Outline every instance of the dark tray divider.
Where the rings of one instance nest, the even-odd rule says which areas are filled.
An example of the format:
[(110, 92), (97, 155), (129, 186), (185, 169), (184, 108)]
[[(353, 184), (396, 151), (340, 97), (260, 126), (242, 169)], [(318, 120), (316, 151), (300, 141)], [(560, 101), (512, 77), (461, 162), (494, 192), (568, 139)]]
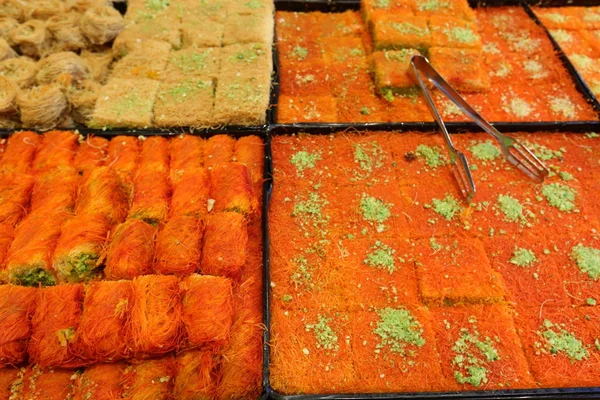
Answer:
[[(273, 165), (271, 149), (271, 137), (304, 133), (316, 135), (325, 135), (344, 132), (352, 132), (356, 134), (378, 131), (394, 131), (398, 134), (411, 131), (438, 133), (436, 127), (426, 123), (404, 123), (402, 124), (364, 124), (360, 125), (342, 124), (301, 124), (289, 125), (281, 124), (272, 126), (268, 133), (265, 143), (265, 179), (263, 199), (263, 291), (263, 319), (265, 326), (263, 356), (263, 385), (264, 391), (262, 399), (283, 400), (331, 400), (336, 399), (356, 400), (360, 399), (373, 400), (406, 399), (416, 400), (447, 399), (471, 400), (478, 399), (490, 400), (521, 399), (600, 399), (600, 387), (580, 388), (551, 388), (481, 391), (394, 393), (344, 393), (305, 395), (288, 395), (282, 394), (273, 389), (270, 384), (270, 268), (270, 256), (268, 214), (273, 186), (277, 183), (273, 181)], [(600, 125), (592, 123), (577, 122), (575, 123), (535, 123), (507, 124), (503, 127), (495, 123), (496, 127), (506, 132), (542, 132), (550, 134), (559, 133), (575, 133), (582, 134), (596, 130)], [(455, 123), (448, 126), (450, 132), (454, 134), (469, 132), (483, 132), (479, 127), (468, 124)]]
[[(527, 14), (539, 25), (543, 27), (561, 61), (567, 70), (576, 88), (593, 108), (600, 118), (600, 104), (561, 49), (535, 15), (523, 0), (468, 0), (471, 7), (484, 7), (519, 6), (524, 8)], [(273, 104), (271, 108), (272, 122), (271, 127), (287, 126), (312, 128), (310, 127), (333, 128), (344, 126), (348, 128), (393, 130), (400, 129), (404, 130), (407, 126), (411, 126), (410, 130), (434, 130), (438, 126), (433, 122), (356, 123), (277, 123), (277, 110), (278, 104)], [(275, 0), (275, 11), (309, 12), (313, 11), (328, 12), (342, 12), (348, 10), (360, 10), (360, 0), (338, 0), (334, 1), (322, 0)], [(589, 126), (597, 125), (595, 129), (600, 130), (600, 121), (593, 121), (537, 122), (499, 122), (493, 124), (499, 129), (508, 132), (513, 132), (522, 130), (529, 131), (549, 130), (560, 129), (566, 126), (571, 126), (575, 127), (583, 124)], [(447, 125), (461, 127), (456, 129), (477, 130), (477, 126), (471, 122), (451, 122)], [(280, 78), (278, 52), (274, 52), (274, 64), (278, 67), (277, 78)], [(584, 2), (594, 2), (600, 5), (600, 0), (572, 0)], [(276, 81), (277, 98), (279, 90), (279, 80)], [(274, 49), (277, 49), (277, 38), (275, 34)], [(542, 0), (546, 1), (561, 1), (559, 0)]]
[[(147, 128), (139, 129), (114, 129), (108, 130), (88, 128), (57, 128), (54, 130), (60, 130), (77, 132), (85, 136), (91, 135), (100, 137), (111, 138), (117, 136), (176, 136), (182, 134), (187, 134), (205, 137), (210, 137), (219, 134), (227, 134), (236, 138), (252, 135), (256, 135), (262, 138), (266, 137), (267, 125), (262, 126), (250, 127), (237, 126), (211, 129), (197, 129), (181, 127), (180, 128), (164, 129)], [(17, 129), (0, 129), (0, 137), (8, 137), (14, 133), (21, 131), (30, 131), (42, 134), (48, 131), (42, 131), (34, 129), (19, 128)]]

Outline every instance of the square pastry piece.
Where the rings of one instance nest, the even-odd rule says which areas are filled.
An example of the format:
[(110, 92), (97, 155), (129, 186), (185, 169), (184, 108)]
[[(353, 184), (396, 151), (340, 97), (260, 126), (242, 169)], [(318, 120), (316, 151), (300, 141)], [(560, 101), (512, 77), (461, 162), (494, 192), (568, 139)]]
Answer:
[(411, 76), (411, 66), (410, 62), (412, 56), (420, 54), (418, 50), (412, 49), (400, 49), (402, 50), (375, 52), (372, 56), (372, 72), (377, 89), (383, 94), (389, 91), (396, 93), (403, 94), (416, 88), (416, 83)]
[(490, 85), (489, 78), (482, 68), (482, 59), (480, 50), (470, 49), (461, 49), (438, 47), (432, 47), (429, 52), (429, 59), (432, 65), (456, 90), (464, 92), (484, 92), (488, 90)]
[(480, 37), (475, 26), (470, 22), (455, 18), (448, 17), (434, 16), (429, 20), (429, 25), (432, 35), (432, 40), (435, 45), (441, 47), (464, 48), (481, 48), (482, 46)]
[(374, 46), (376, 50), (391, 50), (407, 48), (412, 48), (424, 51), (432, 45), (432, 38), (427, 18), (423, 17), (415, 17), (392, 14), (378, 14), (373, 17), (372, 33)]

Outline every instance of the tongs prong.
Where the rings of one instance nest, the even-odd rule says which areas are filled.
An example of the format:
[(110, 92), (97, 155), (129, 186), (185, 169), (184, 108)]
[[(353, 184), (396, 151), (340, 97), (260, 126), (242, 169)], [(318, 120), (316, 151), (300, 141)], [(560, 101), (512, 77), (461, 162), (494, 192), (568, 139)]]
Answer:
[[(427, 59), (420, 55), (414, 55), (411, 59), (412, 71), (425, 97), (428, 107), (444, 136), (450, 155), (454, 175), (463, 194), (468, 198), (473, 197), (475, 190), (468, 163), (465, 156), (453, 146), (450, 136), (432, 98), (428, 88), (423, 80), (422, 75), (456, 105), (460, 108), (462, 112), (470, 118), (487, 133), (491, 135), (498, 143), (506, 160), (530, 177), (541, 183), (549, 173), (547, 168), (527, 147), (514, 138), (502, 134), (469, 105), (445, 80), (429, 63)], [(457, 158), (462, 166), (457, 166)], [(470, 190), (464, 190), (465, 184)]]

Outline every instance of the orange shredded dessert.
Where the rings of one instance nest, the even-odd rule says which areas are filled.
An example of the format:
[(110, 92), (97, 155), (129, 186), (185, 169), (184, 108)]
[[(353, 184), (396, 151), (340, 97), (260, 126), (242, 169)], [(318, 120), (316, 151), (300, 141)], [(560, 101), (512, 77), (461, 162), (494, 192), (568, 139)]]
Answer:
[(210, 169), (219, 164), (224, 164), (230, 162), (232, 159), (235, 147), (235, 139), (227, 135), (215, 135), (207, 140), (204, 145), (203, 150), (204, 159), (203, 163), (205, 167)]
[(73, 163), (75, 168), (82, 173), (90, 170), (96, 167), (104, 165), (108, 161), (109, 155), (108, 156), (109, 144), (109, 140), (105, 138), (92, 136), (89, 136), (84, 139), (80, 138), (80, 143), (74, 158)]
[(9, 400), (13, 392), (13, 385), (18, 379), (20, 372), (18, 368), (4, 368), (0, 370), (0, 398), (3, 400)]
[(23, 382), (15, 388), (17, 398), (21, 398), (29, 400), (62, 400), (73, 396), (75, 389), (75, 379), (77, 376), (77, 372), (73, 370), (43, 368), (36, 365), (32, 366), (28, 366), (22, 374), (20, 372), (19, 380)]
[(202, 254), (202, 245), (204, 233), (204, 222), (193, 217), (181, 216), (179, 217), (172, 217), (160, 230), (157, 237), (155, 251), (155, 259), (153, 269), (155, 273), (164, 274), (171, 274), (186, 275), (194, 273), (198, 270)]
[(177, 179), (172, 186), (172, 195), (170, 201), (170, 208), (169, 210), (171, 218), (178, 216), (191, 216), (198, 218), (208, 213), (210, 205), (209, 201), (210, 199), (211, 185), (210, 176), (207, 170), (203, 168), (188, 169), (178, 175)]
[(597, 370), (600, 264), (599, 207), (593, 201), (598, 185), (600, 138), (596, 133), (576, 134), (514, 133), (551, 171), (543, 183), (535, 182), (506, 162), (498, 145), (483, 134), (453, 134), (454, 145), (467, 155), (478, 192), (470, 202), (464, 200), (452, 176), (448, 155), (441, 135), (413, 132), (343, 132), (328, 135), (281, 135), (272, 137), (274, 183), (269, 212), (271, 279), (271, 385), (279, 394), (322, 394), (493, 390), (522, 388), (598, 386)]
[(70, 219), (63, 224), (60, 237), (54, 250), (53, 265), (60, 282), (77, 282), (91, 279), (100, 273), (99, 268), (102, 262), (105, 245), (110, 230), (112, 226), (109, 220), (103, 214), (96, 214), (88, 215), (84, 214)]
[(446, 387), (456, 390), (479, 390), (508, 389), (533, 387), (534, 385), (509, 308), (503, 305), (474, 305), (436, 308), (432, 310), (434, 324)]
[[(471, 9), (465, 0), (437, 1), (383, 1), (363, 0), (360, 11), (346, 11), (342, 13), (300, 12), (276, 12), (276, 31), (279, 50), (281, 95), (278, 102), (277, 121), (284, 123), (308, 122), (416, 122), (432, 120), (419, 90), (381, 90), (381, 62), (369, 67), (370, 60), (382, 50), (396, 50), (417, 49), (433, 62), (437, 58), (434, 66), (488, 120), (501, 122), (597, 120), (597, 115), (587, 102), (562, 64), (543, 28), (539, 26), (519, 7), (483, 7)], [(598, 35), (591, 33), (586, 36), (589, 50), (575, 59), (582, 65), (587, 65), (589, 86), (600, 91), (600, 76), (590, 67), (600, 56), (593, 48), (600, 43)], [(449, 121), (464, 121), (465, 117), (456, 106), (438, 93), (433, 93), (443, 118)], [(577, 14), (579, 21), (576, 25), (555, 27), (561, 35), (588, 26), (589, 32), (597, 31), (600, 27), (593, 24), (595, 12), (591, 7), (585, 15)], [(416, 82), (402, 79), (402, 84), (408, 87)], [(562, 7), (555, 11), (574, 7)]]
[(190, 351), (177, 355), (175, 360), (177, 364), (177, 372), (174, 378), (173, 389), (173, 394), (175, 398), (184, 400), (205, 399), (215, 398), (216, 390), (217, 375), (218, 355), (210, 349)]
[(257, 202), (253, 192), (252, 182), (249, 169), (245, 164), (231, 162), (213, 168), (210, 173), (211, 183), (211, 197), (214, 201), (214, 211), (219, 212), (237, 212), (244, 215), (248, 215), (253, 213), (257, 207)]
[(207, 219), (204, 240), (204, 246), (202, 254), (201, 269), (203, 274), (219, 276), (225, 276), (235, 280), (239, 279), (242, 268), (246, 261), (246, 245), (248, 240), (247, 223), (243, 215), (235, 212), (224, 212), (222, 213), (214, 213)]
[(150, 224), (155, 225), (167, 219), (170, 193), (171, 188), (169, 184), (168, 173), (161, 171), (157, 171), (150, 169), (144, 169), (140, 164), (140, 169), (134, 179), (134, 189), (132, 202), (129, 211), (128, 218), (138, 218)]
[(183, 311), (183, 323), (185, 327), (185, 333), (188, 343), (194, 347), (213, 342), (226, 342), (229, 336), (232, 320), (233, 309), (232, 286), (231, 282), (228, 278), (193, 274), (184, 279), (181, 284)]
[(75, 338), (75, 351), (80, 354), (83, 358), (92, 362), (103, 361), (117, 361), (128, 356), (128, 347), (123, 333), (133, 301), (133, 289), (131, 281), (107, 281), (105, 282), (93, 282), (87, 287), (83, 304), (83, 312)]
[(173, 383), (173, 378), (175, 374), (175, 361), (173, 357), (169, 357), (161, 359), (146, 361), (136, 365), (132, 365), (127, 368), (125, 377), (122, 398), (130, 400), (139, 399), (168, 399), (172, 391)]
[(131, 279), (137, 276), (144, 275), (151, 273), (152, 269), (154, 253), (154, 245), (157, 229), (149, 224), (141, 220), (134, 219), (124, 222), (116, 227), (107, 248), (107, 253), (104, 272), (106, 279), (114, 280), (123, 279)]
[(98, 364), (85, 369), (76, 382), (74, 400), (82, 400), (98, 398), (99, 399), (116, 399), (121, 398), (123, 390), (121, 382), (126, 367), (124, 364), (115, 363), (111, 364)]
[(570, 307), (562, 308), (542, 307), (525, 308), (519, 309), (516, 321), (525, 354), (528, 360), (533, 377), (538, 385), (546, 387), (562, 387), (595, 386), (598, 381), (598, 368), (597, 349), (595, 345), (597, 338), (593, 336), (588, 327), (584, 313)]
[(9, 285), (0, 285), (0, 319), (1, 323), (0, 354), (0, 364), (3, 366), (15, 366), (20, 364), (26, 359), (27, 353), (27, 346), (31, 333), (31, 318), (32, 314), (35, 309), (36, 293), (35, 289), (31, 288)]
[(169, 142), (167, 138), (158, 136), (152, 136), (143, 140), (142, 145), (138, 168), (145, 171), (151, 171), (168, 172), (169, 168), (169, 161), (170, 153)]
[(179, 280), (173, 276), (146, 275), (134, 278), (133, 283), (133, 300), (128, 325), (128, 343), (134, 356), (162, 355), (169, 352), (176, 348), (180, 336), (182, 312), (180, 298)]
[(77, 284), (73, 285), (61, 285), (45, 288), (38, 291), (36, 306), (32, 319), (32, 333), (28, 348), (29, 355), (32, 362), (40, 366), (65, 367), (74, 367), (82, 364), (82, 360), (73, 352), (75, 334), (81, 318), (84, 289), (83, 285)]
[(51, 131), (44, 134), (43, 140), (34, 160), (33, 167), (35, 171), (45, 171), (58, 168), (72, 167), (75, 151), (77, 147), (79, 135), (69, 131)]
[[(260, 208), (263, 180), (264, 142), (259, 136), (247, 136), (239, 140), (220, 134), (207, 140), (186, 134), (174, 138), (119, 136), (110, 140), (55, 131), (47, 137), (29, 132), (17, 133), (0, 142), (0, 272), (3, 282), (13, 283), (0, 286), (3, 300), (0, 309), (5, 327), (0, 339), (0, 362), (4, 367), (1, 377), (10, 397), (27, 399), (56, 398), (190, 398), (258, 398), (262, 385), (263, 326), (262, 313), (262, 234)], [(212, 221), (206, 264), (216, 273), (235, 277), (236, 283), (223, 276), (190, 275), (200, 271), (203, 251), (205, 219)], [(140, 177), (143, 173), (152, 177), (144, 181), (148, 190), (140, 190)], [(139, 365), (143, 360), (159, 356), (166, 358)], [(61, 283), (65, 282), (86, 282), (86, 286)], [(122, 359), (133, 365), (119, 364)]]
[(600, 28), (598, 7), (535, 7), (534, 11), (542, 23), (549, 31), (551, 35), (568, 57), (595, 96), (600, 96), (600, 76), (594, 66), (600, 58), (600, 37), (598, 33)]
[(9, 138), (0, 161), (0, 169), (3, 172), (10, 172), (20, 174), (28, 173), (32, 167), (33, 161), (41, 146), (43, 137), (33, 132), (25, 131), (13, 133)]

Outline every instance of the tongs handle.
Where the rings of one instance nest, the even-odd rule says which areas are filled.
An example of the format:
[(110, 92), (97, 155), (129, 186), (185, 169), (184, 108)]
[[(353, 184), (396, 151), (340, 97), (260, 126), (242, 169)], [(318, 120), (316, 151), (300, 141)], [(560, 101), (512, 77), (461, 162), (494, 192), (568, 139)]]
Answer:
[(515, 166), (531, 178), (537, 181), (541, 182), (548, 176), (549, 171), (545, 165), (525, 146), (516, 139), (505, 135), (501, 133), (467, 103), (454, 88), (452, 88), (438, 72), (431, 66), (426, 58), (420, 55), (414, 55), (411, 59), (412, 70), (426, 98), (428, 106), (434, 118), (444, 133), (445, 136), (449, 136), (442, 120), (435, 106), (428, 89), (424, 83), (421, 74), (455, 104), (460, 108), (462, 112), (470, 118), (487, 133), (491, 135), (498, 143), (506, 160)]
[[(436, 78), (440, 78), (442, 84), (450, 91), (460, 98), (460, 97), (430, 65), (424, 57), (419, 55), (414, 55), (411, 60), (412, 69), (418, 83), (421, 88), (426, 100), (426, 103), (441, 132), (449, 152), (452, 171), (463, 195), (469, 202), (475, 194), (476, 190), (469, 165), (464, 154), (454, 147), (451, 137), (427, 87), (422, 78), (420, 72), (424, 73), (427, 79), (435, 84), (437, 80)], [(464, 103), (468, 104), (461, 99)]]

